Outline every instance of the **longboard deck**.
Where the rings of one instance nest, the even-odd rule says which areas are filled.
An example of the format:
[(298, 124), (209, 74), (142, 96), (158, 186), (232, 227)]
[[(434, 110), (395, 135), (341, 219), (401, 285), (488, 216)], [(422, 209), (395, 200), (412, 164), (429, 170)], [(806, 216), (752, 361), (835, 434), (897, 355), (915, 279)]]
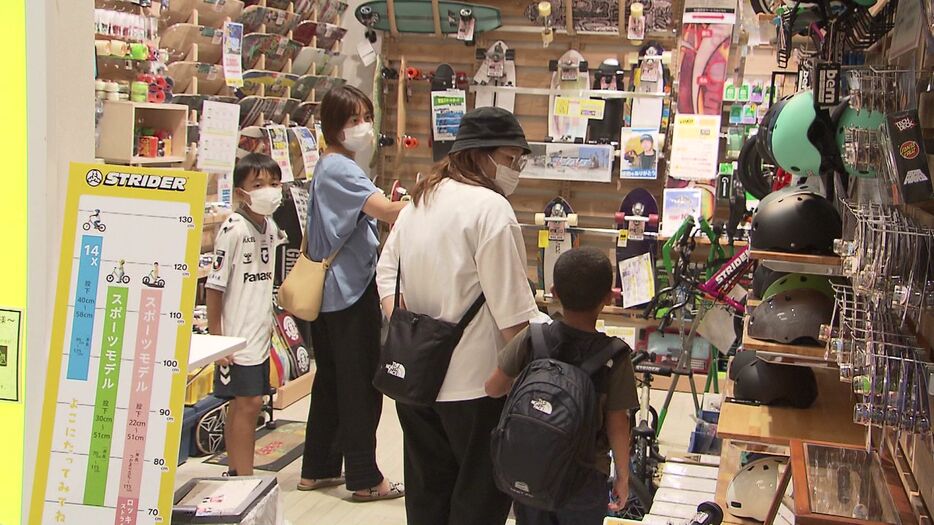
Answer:
[(252, 33), (244, 36), (243, 43), (243, 53), (242, 57), (244, 70), (255, 69), (261, 55), (266, 57), (265, 69), (272, 71), (282, 71), (288, 60), (293, 59), (304, 45), (285, 36), (267, 33)]
[[(516, 68), (514, 60), (509, 52), (509, 47), (502, 41), (496, 41), (486, 50), (484, 58), (473, 80), (477, 84), (495, 86), (516, 86)], [(514, 113), (515, 103), (515, 92), (503, 92), (491, 91), (478, 91), (475, 100), (475, 107), (498, 107)]]
[(221, 61), (222, 51), (223, 30), (196, 24), (183, 23), (170, 26), (164, 31), (160, 40), (160, 46), (168, 50), (170, 61), (175, 62), (189, 60), (194, 45), (198, 45), (198, 61), (203, 63), (216, 64)]
[(316, 48), (308, 47), (304, 47), (299, 52), (293, 61), (292, 68), (292, 73), (300, 76), (308, 74), (328, 75), (346, 59), (346, 55), (342, 55)]
[[(486, 6), (466, 3), (441, 1), (439, 5), (440, 26), (443, 34), (458, 33), (458, 22), (449, 20), (452, 14), (456, 18), (463, 9), (470, 9), (476, 24), (474, 30), (477, 33), (495, 30), (503, 24), (499, 9)], [(435, 20), (431, 3), (420, 0), (398, 0), (394, 1), (397, 30), (404, 33), (435, 33)], [(360, 23), (369, 28), (382, 31), (390, 31), (387, 1), (377, 0), (362, 4), (355, 10), (355, 16)]]
[[(629, 192), (624, 198), (619, 208), (619, 214), (625, 217), (636, 216), (649, 217), (653, 215), (658, 216), (659, 211), (656, 199), (648, 190), (638, 188)], [(652, 265), (654, 270), (654, 260), (657, 244), (657, 237), (645, 235), (642, 240), (634, 239), (627, 239), (625, 247), (617, 244), (616, 253), (616, 288), (621, 290), (622, 284), (619, 269), (619, 263), (628, 259), (650, 253), (652, 257)], [(658, 224), (657, 219), (654, 224), (650, 222), (644, 224), (644, 233), (658, 233)], [(617, 230), (629, 229), (629, 224), (625, 220), (621, 222), (617, 219)], [(619, 305), (622, 306), (622, 296), (619, 300)]]
[(551, 294), (553, 283), (554, 266), (561, 254), (574, 248), (577, 244), (577, 234), (571, 231), (571, 226), (566, 222), (550, 222), (548, 218), (565, 218), (574, 212), (569, 202), (561, 197), (555, 197), (544, 207), (545, 223), (541, 230), (548, 232), (548, 241), (547, 246), (539, 249), (540, 262), (539, 267), (539, 284), (544, 294)]
[[(619, 4), (617, 0), (591, 0), (587, 2), (574, 1), (572, 8), (574, 30), (579, 33), (618, 34)], [(563, 0), (551, 0), (552, 25), (557, 32), (567, 32), (566, 7)], [(530, 2), (525, 14), (532, 22), (539, 22), (539, 17), (537, 6), (538, 2)]]
[[(294, 4), (294, 12), (305, 18), (310, 14), (316, 3), (316, 0), (266, 0), (266, 6), (269, 7), (284, 10), (288, 10), (290, 4)], [(245, 7), (254, 6), (260, 4), (262, 0), (245, 0)]]
[(241, 127), (248, 127), (265, 123), (260, 121), (261, 118), (265, 121), (282, 124), (286, 116), (291, 114), (299, 105), (300, 101), (293, 99), (287, 99), (267, 97), (250, 96), (240, 100), (240, 121)]
[[(551, 90), (573, 90), (578, 89), (585, 90), (590, 87), (590, 76), (588, 71), (581, 71), (581, 64), (586, 61), (578, 51), (572, 49), (564, 53), (558, 61), (557, 70), (552, 74)], [(556, 96), (552, 94), (549, 98), (549, 106), (548, 133), (552, 140), (556, 142), (582, 140), (586, 137), (588, 123), (586, 118), (567, 117), (555, 115), (554, 110)]]
[[(431, 85), (430, 89), (432, 93), (443, 92), (455, 88), (455, 70), (448, 64), (441, 64), (436, 69), (431, 81)], [(439, 161), (447, 155), (453, 145), (453, 141), (440, 141), (433, 137), (432, 146), (432, 155), (435, 162)], [(434, 127), (432, 127), (432, 134), (434, 131)], [(433, 113), (432, 118), (436, 118)]]
[(260, 87), (265, 85), (265, 97), (284, 98), (288, 95), (288, 90), (294, 86), (299, 77), (297, 75), (278, 72), (257, 70), (251, 70), (243, 73), (244, 86), (239, 91), (245, 96), (256, 96), (260, 94)]
[(238, 98), (231, 96), (207, 95), (179, 94), (175, 94), (170, 103), (177, 104), (181, 104), (186, 106), (191, 110), (197, 111), (200, 114), (203, 108), (203, 103), (206, 101), (212, 101), (233, 104), (238, 104)]
[(316, 48), (327, 50), (331, 50), (337, 42), (341, 40), (346, 33), (346, 29), (336, 25), (327, 23), (311, 21), (303, 21), (294, 29), (293, 38), (303, 45), (307, 46), (312, 45), (313, 39)]
[(292, 96), (302, 101), (308, 101), (310, 95), (313, 90), (317, 92), (318, 96), (316, 97), (319, 101), (322, 95), (334, 87), (343, 86), (346, 82), (345, 78), (316, 75), (304, 75), (298, 79), (293, 87), (293, 91)]

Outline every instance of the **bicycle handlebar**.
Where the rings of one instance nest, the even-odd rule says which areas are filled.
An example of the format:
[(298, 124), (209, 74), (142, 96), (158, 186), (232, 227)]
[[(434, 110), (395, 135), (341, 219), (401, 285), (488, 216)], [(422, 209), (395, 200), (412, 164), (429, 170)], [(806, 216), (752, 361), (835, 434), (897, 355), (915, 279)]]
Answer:
[(670, 377), (673, 373), (673, 369), (670, 367), (651, 362), (644, 362), (636, 365), (634, 367), (635, 372), (660, 376)]
[(633, 367), (637, 366), (648, 358), (653, 357), (654, 359), (654, 355), (648, 352), (644, 351), (632, 352), (631, 360)]

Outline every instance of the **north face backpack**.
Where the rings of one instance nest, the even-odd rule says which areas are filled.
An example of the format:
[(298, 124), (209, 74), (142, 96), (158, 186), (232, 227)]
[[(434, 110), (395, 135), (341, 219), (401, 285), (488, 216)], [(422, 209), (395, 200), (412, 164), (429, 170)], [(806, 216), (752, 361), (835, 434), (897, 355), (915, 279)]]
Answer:
[(581, 486), (594, 458), (598, 398), (592, 376), (610, 361), (630, 348), (622, 340), (615, 338), (602, 350), (577, 366), (551, 357), (552, 351), (546, 344), (542, 324), (532, 324), (529, 328), (531, 336), (532, 359), (514, 382), (497, 427), (492, 432), (491, 447), (495, 479), (498, 488), (520, 503), (547, 511), (558, 510)]

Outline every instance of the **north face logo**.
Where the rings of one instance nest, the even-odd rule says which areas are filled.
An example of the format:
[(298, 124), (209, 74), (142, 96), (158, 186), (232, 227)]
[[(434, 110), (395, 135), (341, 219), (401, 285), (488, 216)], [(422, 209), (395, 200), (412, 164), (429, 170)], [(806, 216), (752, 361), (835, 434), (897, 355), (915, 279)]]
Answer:
[(401, 379), (405, 379), (405, 367), (401, 363), (394, 362), (387, 364), (386, 363), (385, 367), (388, 374)]
[(906, 185), (925, 182), (929, 180), (924, 174), (921, 169), (913, 169), (908, 171), (905, 177), (903, 184)]
[(553, 408), (551, 403), (543, 399), (532, 399), (531, 404), (532, 408), (538, 411), (548, 415), (552, 414)]

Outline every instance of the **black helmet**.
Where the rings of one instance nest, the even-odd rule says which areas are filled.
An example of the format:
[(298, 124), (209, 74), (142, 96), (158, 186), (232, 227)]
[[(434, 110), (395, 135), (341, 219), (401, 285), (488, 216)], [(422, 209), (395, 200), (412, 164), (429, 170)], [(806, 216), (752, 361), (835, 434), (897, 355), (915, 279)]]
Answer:
[(831, 323), (834, 305), (834, 300), (822, 292), (807, 287), (780, 293), (766, 299), (753, 310), (748, 326), (748, 335), (756, 339), (773, 341), (786, 344), (809, 343), (817, 343), (821, 325)]
[(759, 263), (753, 273), (752, 287), (754, 296), (761, 299), (764, 298), (765, 292), (772, 283), (784, 276), (788, 273), (771, 269), (763, 264)]
[(750, 240), (750, 245), (752, 249), (797, 253), (832, 254), (833, 241), (842, 236), (842, 223), (839, 214), (830, 201), (819, 195), (811, 193), (792, 193), (760, 204), (753, 218)]
[(730, 376), (734, 381), (733, 396), (738, 399), (755, 401), (767, 405), (783, 405), (798, 408), (809, 408), (818, 395), (816, 380), (813, 370), (808, 367), (773, 363), (759, 359), (754, 351), (744, 351), (736, 354), (730, 366)]

